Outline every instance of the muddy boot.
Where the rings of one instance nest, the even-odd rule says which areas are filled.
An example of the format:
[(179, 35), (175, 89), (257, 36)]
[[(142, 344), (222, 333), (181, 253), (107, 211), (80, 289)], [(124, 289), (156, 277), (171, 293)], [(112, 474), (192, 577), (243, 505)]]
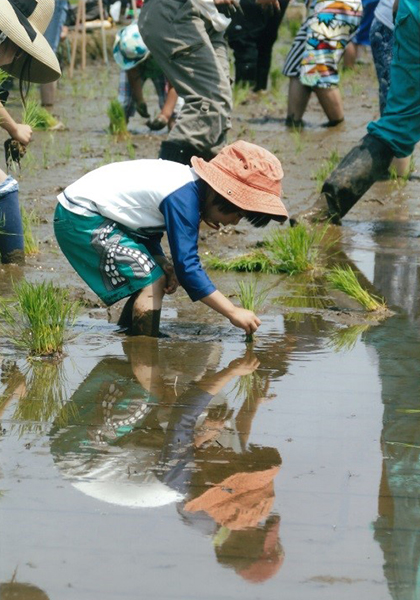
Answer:
[(139, 335), (151, 337), (160, 337), (160, 333), (159, 328), (160, 323), (161, 309), (157, 310), (151, 310), (144, 313), (140, 316), (133, 317), (132, 321), (132, 325), (128, 333), (131, 335)]
[(210, 160), (215, 156), (210, 150), (206, 152), (200, 151), (192, 145), (186, 144), (181, 144), (169, 141), (162, 142), (159, 154), (159, 158), (176, 162), (187, 165), (190, 165), (191, 158), (194, 156), (198, 156), (206, 160)]
[(384, 176), (388, 169), (393, 157), (391, 148), (375, 137), (368, 134), (346, 155), (325, 182), (322, 188), (322, 194), (325, 194), (328, 205), (329, 212), (333, 221), (338, 221), (347, 214), (356, 203), (374, 183)]
[(290, 218), (290, 222), (292, 226), (304, 221), (311, 223), (324, 222), (329, 221), (334, 224), (340, 224), (341, 220), (371, 186), (386, 173), (393, 157), (391, 149), (377, 138), (368, 134), (347, 154), (325, 182), (320, 195), (312, 207)]

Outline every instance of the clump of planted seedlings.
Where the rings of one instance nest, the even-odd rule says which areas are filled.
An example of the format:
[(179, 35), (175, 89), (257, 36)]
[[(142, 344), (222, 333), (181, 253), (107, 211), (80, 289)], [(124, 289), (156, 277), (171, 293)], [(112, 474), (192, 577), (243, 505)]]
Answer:
[(312, 175), (316, 182), (317, 191), (320, 192), (325, 181), (335, 168), (340, 161), (340, 157), (337, 150), (335, 149), (331, 151), (331, 152), (327, 160), (321, 163), (321, 164), (317, 171)]
[[(257, 291), (257, 285), (255, 281), (243, 281), (243, 280), (238, 283), (238, 288), (237, 295), (242, 308), (255, 312), (259, 309), (267, 297), (267, 293), (265, 290), (261, 291)], [(254, 341), (253, 334), (247, 334), (245, 338), (246, 343), (250, 343)]]
[(0, 329), (9, 337), (16, 347), (21, 349), (33, 356), (48, 357), (61, 355), (67, 336), (69, 327), (73, 325), (78, 313), (79, 307), (78, 302), (70, 301), (67, 290), (53, 286), (52, 282), (47, 283), (35, 284), (24, 281), (13, 286), (14, 299), (8, 300), (0, 299)]
[(123, 106), (121, 104), (119, 101), (114, 99), (110, 103), (107, 112), (110, 121), (109, 126), (109, 132), (113, 135), (121, 139), (127, 138), (129, 134), (127, 128), (127, 124)]
[(54, 128), (58, 123), (57, 119), (46, 109), (40, 105), (38, 101), (30, 98), (25, 104), (22, 115), (22, 122), (28, 125), (35, 130), (48, 130)]
[[(277, 230), (265, 239), (261, 247), (250, 253), (227, 260), (211, 257), (206, 261), (207, 267), (227, 271), (255, 271), (267, 274), (285, 273), (292, 275), (320, 268), (320, 247), (329, 226), (327, 225), (322, 228), (315, 227), (309, 230), (303, 223), (283, 231)], [(329, 240), (328, 246), (332, 246), (335, 240)]]
[(355, 300), (366, 310), (371, 312), (384, 310), (386, 309), (386, 305), (383, 299), (371, 294), (365, 289), (361, 285), (357, 278), (356, 274), (350, 266), (341, 267), (336, 264), (326, 276), (326, 278), (332, 288), (343, 292)]
[(39, 218), (34, 211), (29, 212), (22, 206), (21, 212), (23, 228), (24, 242), (24, 249), (25, 255), (29, 256), (34, 255), (39, 253), (39, 241), (35, 238), (32, 227), (39, 224)]

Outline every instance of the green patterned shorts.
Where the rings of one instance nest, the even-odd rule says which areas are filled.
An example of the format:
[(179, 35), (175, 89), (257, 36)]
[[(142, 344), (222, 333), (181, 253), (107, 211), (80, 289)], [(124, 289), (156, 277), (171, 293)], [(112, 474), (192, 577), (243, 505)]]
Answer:
[(164, 274), (162, 269), (154, 260), (147, 248), (132, 237), (115, 222), (100, 216), (94, 216), (90, 217), (74, 214), (58, 203), (54, 217), (54, 230), (60, 248), (72, 266), (83, 280), (101, 299), (108, 306), (152, 284)]

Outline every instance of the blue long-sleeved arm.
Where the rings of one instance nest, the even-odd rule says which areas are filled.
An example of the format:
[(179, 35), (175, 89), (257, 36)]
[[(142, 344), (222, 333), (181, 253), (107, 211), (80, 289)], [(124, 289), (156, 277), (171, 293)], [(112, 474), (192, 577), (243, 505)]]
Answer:
[(165, 198), (160, 205), (159, 209), (164, 216), (168, 238), (175, 270), (178, 280), (193, 301), (199, 300), (214, 292), (216, 288), (207, 275), (202, 267), (198, 253), (198, 235), (200, 220), (200, 196), (201, 188), (200, 181), (196, 181), (187, 184)]

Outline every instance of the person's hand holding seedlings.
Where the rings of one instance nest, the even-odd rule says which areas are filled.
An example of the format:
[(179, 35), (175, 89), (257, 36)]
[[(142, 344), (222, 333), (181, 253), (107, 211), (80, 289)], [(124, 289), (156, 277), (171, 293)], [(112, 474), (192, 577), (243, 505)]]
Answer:
[(19, 142), (25, 146), (29, 144), (32, 138), (32, 129), (29, 125), (23, 124), (17, 124), (14, 130), (9, 132), (12, 138)]
[(237, 358), (233, 360), (229, 363), (228, 368), (233, 376), (243, 376), (251, 374), (259, 367), (260, 363), (259, 359), (251, 352), (247, 351), (243, 357)]

